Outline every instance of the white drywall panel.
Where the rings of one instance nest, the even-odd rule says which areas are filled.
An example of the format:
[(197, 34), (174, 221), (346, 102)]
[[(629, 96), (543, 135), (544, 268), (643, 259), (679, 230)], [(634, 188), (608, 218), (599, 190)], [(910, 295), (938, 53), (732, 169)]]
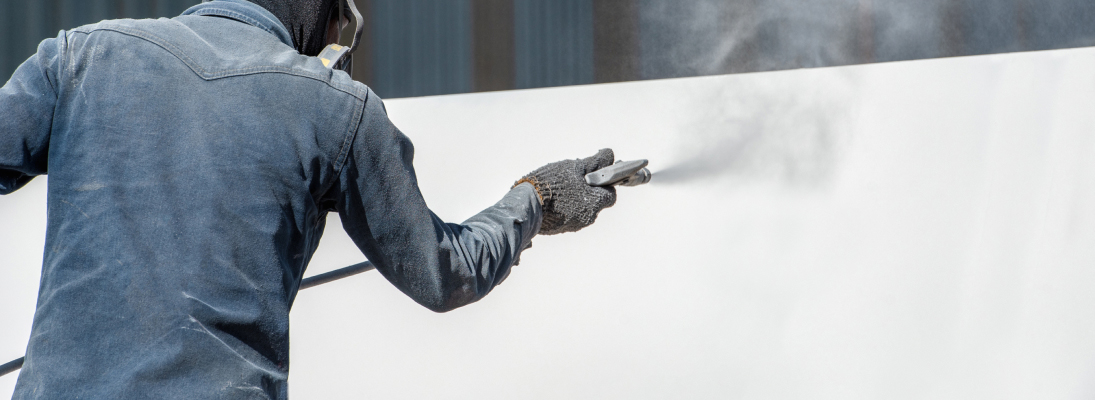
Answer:
[[(545, 398), (834, 398), (1068, 398), (1095, 397), (1095, 226), (1095, 48), (875, 65), (388, 101), (391, 118), (416, 144), (415, 164), (426, 201), (441, 217), (456, 223), (498, 200), (517, 177), (547, 162), (590, 155), (601, 147), (613, 147), (622, 159), (649, 158), (656, 175), (650, 186), (620, 189), (618, 205), (603, 212), (597, 224), (579, 233), (537, 238), (507, 281), (481, 302), (447, 314), (434, 314), (408, 300), (375, 272), (301, 292), (293, 311), (291, 393), (294, 398)], [(28, 336), (44, 233), (44, 186), (42, 181), (0, 201), (2, 271), (0, 357), (17, 358)], [(309, 273), (318, 273), (362, 260), (333, 217)], [(0, 389), (10, 394), (15, 378), (0, 378)]]

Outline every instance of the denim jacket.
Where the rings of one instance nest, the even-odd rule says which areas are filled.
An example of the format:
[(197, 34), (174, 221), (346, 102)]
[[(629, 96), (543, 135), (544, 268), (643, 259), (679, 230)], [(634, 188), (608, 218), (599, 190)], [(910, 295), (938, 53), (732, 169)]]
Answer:
[(0, 90), (0, 195), (13, 192), (38, 175), (48, 174), (48, 228), (38, 300), (26, 359), (13, 397), (24, 398), (286, 398), (289, 361), (289, 312), (305, 269), (320, 240), (327, 212), (338, 212), (347, 233), (383, 276), (410, 297), (430, 310), (447, 311), (479, 300), (500, 282), (538, 231), (542, 213), (534, 189), (526, 184), (514, 188), (498, 203), (459, 225), (444, 223), (426, 207), (415, 178), (412, 143), (388, 120), (382, 101), (368, 87), (293, 50), (288, 32), (270, 12), (243, 0), (218, 0), (197, 5), (174, 19), (107, 21), (67, 31), (45, 41)]

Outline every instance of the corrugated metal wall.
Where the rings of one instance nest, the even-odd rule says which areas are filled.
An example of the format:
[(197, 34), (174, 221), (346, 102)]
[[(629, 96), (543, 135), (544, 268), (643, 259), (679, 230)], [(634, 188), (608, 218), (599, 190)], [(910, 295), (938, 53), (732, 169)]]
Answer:
[(383, 97), (400, 97), (469, 92), (473, 90), (471, 6), (469, 0), (372, 0), (370, 8), (372, 22), (370, 26), (372, 53), (371, 57), (372, 75), (368, 80), (375, 91)]
[[(355, 77), (370, 84), (381, 97), (400, 97), (469, 92), (475, 90), (499, 90), (594, 83), (593, 0), (515, 0), (495, 1), (459, 0), (372, 0), (365, 4), (371, 16), (370, 33), (371, 53), (366, 55), (369, 67), (362, 66), (362, 72)], [(477, 15), (481, 23), (496, 25), (500, 28), (493, 32), (476, 31), (473, 24)], [(502, 9), (512, 14), (503, 16), (493, 15), (490, 9)], [(509, 41), (512, 46), (500, 46), (498, 41)], [(501, 82), (494, 74), (501, 74)]]
[(514, 15), (516, 60), (516, 87), (520, 89), (594, 83), (593, 50), (593, 0), (514, 0)]
[[(759, 71), (1095, 45), (1095, 0), (1077, 0), (797, 0), (357, 0), (367, 22), (365, 42), (355, 57), (354, 78), (371, 85), (382, 97), (401, 97)], [(18, 65), (35, 51), (37, 43), (63, 29), (117, 17), (142, 18), (175, 16), (200, 0), (0, 0), (0, 76), (6, 80)]]

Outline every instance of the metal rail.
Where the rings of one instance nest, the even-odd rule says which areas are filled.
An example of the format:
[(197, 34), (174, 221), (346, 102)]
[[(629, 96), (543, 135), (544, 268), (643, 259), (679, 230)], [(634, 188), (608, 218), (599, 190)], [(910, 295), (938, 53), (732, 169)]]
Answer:
[(0, 376), (2, 376), (20, 369), (23, 365), (24, 359), (23, 357), (12, 361), (2, 365), (0, 365)]
[[(345, 278), (366, 272), (376, 268), (371, 262), (365, 262), (353, 265), (336, 270), (306, 278), (302, 280), (298, 290), (302, 290)], [(25, 356), (10, 362), (0, 365), (0, 376), (2, 376), (18, 370), (24, 365)]]
[(302, 290), (362, 273), (375, 269), (375, 266), (370, 262), (365, 262), (353, 265), (336, 270), (303, 279), (298, 290)]

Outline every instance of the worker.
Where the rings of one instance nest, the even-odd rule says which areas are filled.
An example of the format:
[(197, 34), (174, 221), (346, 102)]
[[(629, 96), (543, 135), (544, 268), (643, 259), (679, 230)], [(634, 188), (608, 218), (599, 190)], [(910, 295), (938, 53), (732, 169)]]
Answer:
[(14, 399), (286, 398), (289, 367), (289, 312), (305, 270), (319, 242), (328, 212), (337, 212), (348, 235), (389, 282), (427, 309), (442, 313), (480, 300), (504, 279), (535, 235), (578, 231), (594, 222), (599, 212), (616, 201), (615, 189), (585, 185), (582, 175), (613, 163), (614, 156), (608, 148), (589, 158), (551, 163), (523, 177), (495, 204), (460, 224), (445, 223), (429, 210), (416, 182), (411, 141), (389, 121), (382, 100), (368, 88), (315, 56), (335, 41), (346, 18), (337, 0), (216, 0), (198, 4), (174, 19), (107, 21), (66, 31), (44, 42), (0, 90), (0, 194), (8, 194), (48, 172), (48, 225), (39, 293), (24, 365), (16, 385)]

